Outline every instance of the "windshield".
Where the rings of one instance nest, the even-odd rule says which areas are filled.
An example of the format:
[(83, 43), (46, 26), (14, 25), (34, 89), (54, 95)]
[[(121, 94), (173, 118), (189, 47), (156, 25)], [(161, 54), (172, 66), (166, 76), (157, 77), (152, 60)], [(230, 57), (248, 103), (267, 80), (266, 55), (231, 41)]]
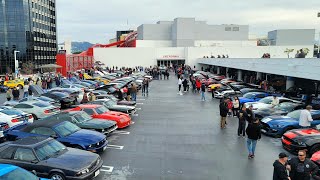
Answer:
[(71, 123), (66, 121), (66, 122), (61, 123), (55, 127), (55, 129), (57, 132), (58, 133), (62, 136), (65, 137), (70, 135), (82, 129), (79, 128), (79, 127)]
[(50, 104), (42, 102), (37, 102), (32, 104), (38, 107), (47, 107), (52, 106)]
[(38, 180), (39, 178), (33, 174), (25, 170), (20, 168), (18, 168), (14, 169), (14, 170), (7, 173), (1, 176), (0, 174), (0, 179), (7, 180), (27, 180), (25, 179), (32, 180)]
[(98, 114), (102, 114), (109, 111), (106, 107), (102, 106), (100, 107), (95, 109), (95, 110)]
[(114, 106), (118, 104), (113, 101), (110, 100), (106, 102), (109, 106)]
[(59, 142), (55, 140), (51, 140), (44, 144), (43, 144), (35, 149), (35, 151), (37, 155), (41, 161), (45, 160), (58, 154), (64, 150), (66, 150), (66, 147), (62, 144)]
[(74, 116), (75, 119), (79, 122), (84, 122), (92, 119), (92, 117), (86, 113), (84, 111), (83, 113), (79, 113)]
[(287, 116), (288, 116), (295, 119), (299, 120), (300, 116), (300, 114), (301, 110), (296, 110), (298, 111), (294, 111), (287, 114)]
[(51, 101), (52, 99), (45, 97), (41, 96), (43, 97), (38, 97), (39, 100), (44, 101)]
[(259, 102), (267, 104), (271, 104), (272, 103), (272, 99), (273, 98), (268, 97), (264, 98), (260, 100), (259, 101)]
[(11, 110), (2, 110), (1, 113), (3, 113), (7, 115), (20, 115), (24, 112), (17, 110), (13, 110), (9, 109)]
[(293, 109), (294, 105), (295, 104), (289, 103), (282, 103), (278, 105), (274, 108), (278, 110), (288, 111), (291, 111)]
[(246, 94), (242, 97), (249, 99), (253, 99), (255, 96), (255, 94), (247, 93), (249, 94)]

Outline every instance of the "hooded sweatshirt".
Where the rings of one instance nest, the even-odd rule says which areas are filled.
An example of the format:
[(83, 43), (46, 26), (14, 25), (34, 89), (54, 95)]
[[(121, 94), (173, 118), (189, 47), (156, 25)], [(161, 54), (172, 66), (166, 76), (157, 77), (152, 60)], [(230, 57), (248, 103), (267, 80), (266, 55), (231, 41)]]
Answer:
[(273, 180), (288, 180), (288, 176), (285, 165), (282, 164), (278, 161), (280, 160), (276, 160), (273, 164), (274, 169), (273, 176)]

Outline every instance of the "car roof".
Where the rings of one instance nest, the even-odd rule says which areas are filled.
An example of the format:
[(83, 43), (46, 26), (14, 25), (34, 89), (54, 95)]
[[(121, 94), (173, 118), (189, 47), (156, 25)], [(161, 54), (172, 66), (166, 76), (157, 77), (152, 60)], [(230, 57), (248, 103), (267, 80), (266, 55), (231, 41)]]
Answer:
[(11, 141), (9, 142), (3, 143), (3, 146), (2, 147), (14, 145), (15, 146), (22, 146), (35, 147), (42, 143), (47, 141), (52, 140), (52, 138), (39, 136), (31, 136), (29, 137), (23, 138), (15, 141)]
[(21, 129), (21, 131), (28, 132), (29, 132), (35, 128), (38, 127), (45, 127), (50, 128), (57, 125), (58, 124), (62, 123), (63, 122), (56, 120), (52, 120), (48, 121), (38, 120), (40, 121), (36, 121), (31, 124), (29, 124), (25, 127)]
[[(18, 104), (24, 104), (22, 103), (26, 104), (33, 105), (33, 103), (37, 103), (40, 101), (38, 100), (27, 100), (29, 101), (25, 101)], [(42, 102), (44, 102), (43, 100)]]

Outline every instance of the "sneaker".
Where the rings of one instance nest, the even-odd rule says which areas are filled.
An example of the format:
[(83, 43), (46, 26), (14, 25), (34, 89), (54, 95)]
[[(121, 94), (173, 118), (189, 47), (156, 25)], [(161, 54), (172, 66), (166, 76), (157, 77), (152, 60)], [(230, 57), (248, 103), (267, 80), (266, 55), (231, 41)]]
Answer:
[(250, 153), (248, 156), (248, 159), (251, 159), (252, 157), (252, 155)]

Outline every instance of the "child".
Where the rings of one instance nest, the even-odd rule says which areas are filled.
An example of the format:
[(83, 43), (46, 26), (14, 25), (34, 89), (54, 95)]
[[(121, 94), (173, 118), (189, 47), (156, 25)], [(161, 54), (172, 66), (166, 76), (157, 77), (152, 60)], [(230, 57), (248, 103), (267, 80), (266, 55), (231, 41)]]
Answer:
[(228, 110), (229, 108), (228, 116), (231, 116), (233, 105), (233, 103), (230, 97), (229, 100), (227, 104)]

